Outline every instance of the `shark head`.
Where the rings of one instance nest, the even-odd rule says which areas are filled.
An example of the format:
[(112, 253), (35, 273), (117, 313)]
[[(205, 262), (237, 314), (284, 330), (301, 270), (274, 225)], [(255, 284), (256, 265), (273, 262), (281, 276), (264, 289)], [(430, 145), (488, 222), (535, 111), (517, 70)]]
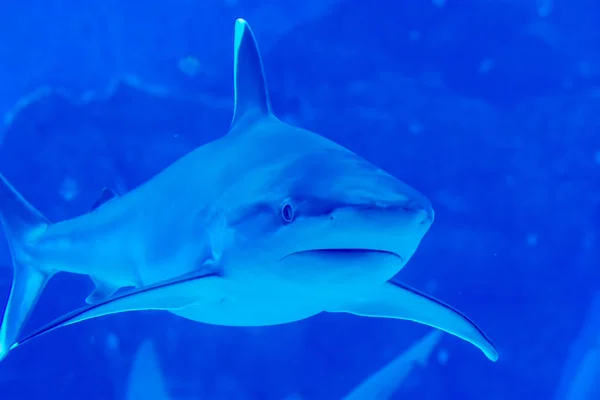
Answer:
[(238, 200), (223, 202), (228, 205), (227, 224), (237, 237), (231, 244), (242, 260), (254, 259), (271, 273), (278, 271), (295, 283), (306, 285), (305, 278), (314, 282), (346, 282), (353, 279), (362, 285), (370, 279), (379, 282), (387, 281), (400, 270), (412, 256), (434, 220), (433, 209), (428, 199), (416, 190), (342, 147), (334, 148), (316, 148), (314, 152), (284, 156), (276, 163), (270, 162), (266, 167), (253, 170), (228, 190)]
[[(225, 207), (226, 226), (235, 234), (226, 252), (229, 265), (244, 264), (243, 270), (263, 279), (267, 274), (305, 288), (308, 280), (314, 289), (315, 282), (328, 284), (339, 283), (362, 285), (368, 282), (385, 282), (396, 274), (413, 255), (434, 220), (434, 212), (428, 199), (416, 190), (342, 146), (314, 133), (280, 121), (272, 114), (260, 56), (252, 31), (245, 21), (237, 20), (235, 33), (234, 72), (235, 111), (229, 134), (238, 140), (238, 147), (253, 148), (253, 155), (242, 157), (255, 162), (234, 180), (219, 203)], [(247, 267), (250, 259), (256, 268)]]
[(433, 210), (428, 199), (412, 188), (363, 159), (343, 149), (321, 151), (302, 157), (290, 163), (279, 180), (284, 184), (273, 183), (280, 189), (273, 192), (280, 200), (276, 203), (280, 227), (272, 238), (277, 241), (284, 259), (320, 257), (325, 255), (332, 260), (339, 258), (345, 262), (349, 253), (355, 256), (378, 254), (386, 259), (393, 255), (400, 266), (410, 259), (433, 221)]

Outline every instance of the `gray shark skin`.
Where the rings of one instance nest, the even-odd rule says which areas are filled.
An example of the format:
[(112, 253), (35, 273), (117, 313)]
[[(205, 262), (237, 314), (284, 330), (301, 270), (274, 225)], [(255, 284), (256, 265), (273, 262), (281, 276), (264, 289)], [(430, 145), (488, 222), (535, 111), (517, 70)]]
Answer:
[[(56, 328), (108, 314), (139, 310), (165, 310), (197, 322), (231, 326), (267, 326), (301, 320), (323, 312), (344, 312), (365, 316), (412, 320), (451, 333), (477, 346), (489, 359), (496, 361), (499, 355), (491, 342), (473, 322), (452, 308), (417, 291), (390, 281), (408, 262), (435, 219), (430, 201), (419, 192), (347, 149), (315, 133), (282, 122), (272, 114), (259, 51), (251, 29), (242, 18), (235, 22), (234, 53), (234, 114), (229, 132), (224, 137), (199, 147), (145, 183), (120, 197), (114, 196), (83, 216), (52, 224), (21, 197), (5, 178), (0, 179), (0, 215), (13, 256), (14, 280), (0, 331), (1, 354)], [(28, 336), (21, 335), (26, 321), (48, 279), (58, 271), (89, 275), (97, 285), (87, 302), (92, 304), (58, 319)], [(123, 287), (134, 287), (128, 292), (114, 293)]]

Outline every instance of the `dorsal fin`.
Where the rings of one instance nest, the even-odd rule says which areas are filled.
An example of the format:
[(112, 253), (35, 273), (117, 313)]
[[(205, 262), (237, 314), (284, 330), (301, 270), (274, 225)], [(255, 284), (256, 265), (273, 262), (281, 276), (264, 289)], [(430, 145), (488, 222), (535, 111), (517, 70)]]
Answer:
[(90, 210), (91, 211), (92, 211), (104, 204), (119, 197), (119, 195), (113, 190), (109, 188), (104, 188), (101, 194), (94, 204), (92, 206)]
[(245, 20), (238, 18), (235, 23), (234, 48), (234, 112), (231, 126), (233, 126), (241, 120), (251, 116), (259, 117), (270, 114), (271, 110), (261, 58), (255, 38), (249, 25)]

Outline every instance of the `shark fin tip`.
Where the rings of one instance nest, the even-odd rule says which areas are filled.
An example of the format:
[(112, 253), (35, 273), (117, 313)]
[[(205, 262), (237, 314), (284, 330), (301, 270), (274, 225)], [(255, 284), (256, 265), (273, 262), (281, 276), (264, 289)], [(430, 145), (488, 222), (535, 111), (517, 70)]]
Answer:
[(497, 362), (499, 359), (499, 354), (496, 348), (494, 347), (493, 347), (484, 353), (492, 362)]
[(19, 342), (15, 342), (14, 344), (8, 345), (4, 344), (4, 343), (0, 345), (0, 362), (2, 362), (10, 353), (13, 350), (19, 346)]

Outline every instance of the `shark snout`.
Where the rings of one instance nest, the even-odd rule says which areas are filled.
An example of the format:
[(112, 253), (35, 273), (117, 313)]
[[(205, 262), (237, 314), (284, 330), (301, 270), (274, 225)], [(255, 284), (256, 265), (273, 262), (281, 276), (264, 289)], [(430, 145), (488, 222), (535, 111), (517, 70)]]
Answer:
[[(383, 212), (387, 214), (398, 214), (409, 218), (412, 223), (423, 224), (431, 224), (434, 219), (434, 211), (430, 200), (422, 193), (391, 175), (381, 170), (371, 170), (368, 175), (369, 179), (365, 179), (362, 183), (360, 187), (353, 187), (351, 198), (357, 200), (355, 204)], [(358, 185), (354, 181), (352, 185)]]
[(387, 196), (382, 196), (378, 198), (369, 199), (365, 204), (366, 208), (378, 210), (387, 214), (398, 214), (406, 216), (412, 221), (418, 224), (432, 224), (435, 214), (431, 203), (428, 198), (411, 188), (403, 188), (403, 191), (393, 191)]
[(421, 224), (429, 224), (433, 223), (435, 214), (432, 206), (429, 200), (423, 196), (422, 197), (410, 200), (405, 204), (400, 206), (405, 210), (415, 215), (415, 219)]
[(419, 195), (409, 197), (403, 194), (401, 195), (396, 195), (394, 200), (378, 198), (360, 199), (363, 200), (352, 205), (359, 212), (363, 211), (367, 215), (372, 213), (376, 214), (392, 216), (397, 215), (406, 221), (407, 217), (411, 224), (422, 225), (430, 225), (433, 223), (435, 214), (430, 201), (425, 196)]

